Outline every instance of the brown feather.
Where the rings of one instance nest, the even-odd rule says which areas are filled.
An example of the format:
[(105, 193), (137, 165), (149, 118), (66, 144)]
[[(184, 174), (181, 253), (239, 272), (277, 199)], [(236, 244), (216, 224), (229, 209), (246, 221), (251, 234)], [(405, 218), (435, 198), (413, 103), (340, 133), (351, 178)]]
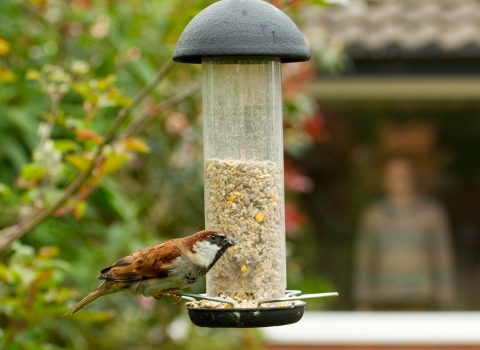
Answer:
[(98, 278), (114, 281), (132, 281), (144, 279), (164, 277), (168, 276), (169, 267), (172, 262), (181, 255), (181, 250), (178, 246), (180, 239), (176, 239), (161, 243), (136, 252), (115, 262), (112, 266), (103, 270)]
[(115, 293), (123, 290), (124, 286), (121, 284), (111, 281), (106, 281), (99, 286), (87, 296), (81, 300), (67, 312), (63, 316), (73, 314), (83, 309), (101, 297), (105, 295)]
[(223, 235), (225, 235), (224, 234), (217, 231), (205, 230), (204, 231), (200, 231), (193, 235), (186, 237), (182, 238), (182, 244), (184, 248), (189, 250), (193, 252), (194, 250), (193, 248), (195, 244), (199, 241), (207, 239), (208, 236), (212, 234)]

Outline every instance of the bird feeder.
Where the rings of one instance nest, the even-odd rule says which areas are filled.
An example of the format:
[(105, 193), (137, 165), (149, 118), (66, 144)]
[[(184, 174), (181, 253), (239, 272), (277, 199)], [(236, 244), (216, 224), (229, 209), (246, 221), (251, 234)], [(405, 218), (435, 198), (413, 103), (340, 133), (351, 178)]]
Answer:
[[(201, 298), (211, 302), (188, 307), (190, 317), (196, 325), (212, 327), (251, 327), (281, 325), (296, 322), (302, 317), (305, 303), (297, 300), (309, 298), (286, 290), (285, 220), (284, 197), (282, 111), (281, 64), (310, 60), (310, 53), (298, 28), (283, 12), (270, 4), (260, 0), (224, 0), (213, 4), (198, 14), (183, 31), (174, 53), (173, 60), (177, 62), (202, 64), (203, 78), (203, 102), (206, 229), (224, 231), (241, 242), (228, 250), (207, 275), (207, 295)], [(322, 296), (334, 295), (325, 292)]]

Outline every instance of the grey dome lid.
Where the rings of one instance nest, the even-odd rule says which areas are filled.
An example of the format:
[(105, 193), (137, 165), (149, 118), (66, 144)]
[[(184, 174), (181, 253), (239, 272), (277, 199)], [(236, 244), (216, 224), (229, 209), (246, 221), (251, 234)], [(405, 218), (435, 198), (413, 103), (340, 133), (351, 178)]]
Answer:
[(193, 18), (184, 30), (179, 39), (173, 57), (173, 61), (187, 63), (201, 63), (202, 57), (239, 57), (243, 56), (256, 57), (260, 56), (267, 57), (279, 57), (283, 63), (305, 61), (310, 60), (310, 52), (298, 28), (292, 20), (280, 10), (268, 3), (261, 0), (223, 0), (213, 4), (206, 8)]

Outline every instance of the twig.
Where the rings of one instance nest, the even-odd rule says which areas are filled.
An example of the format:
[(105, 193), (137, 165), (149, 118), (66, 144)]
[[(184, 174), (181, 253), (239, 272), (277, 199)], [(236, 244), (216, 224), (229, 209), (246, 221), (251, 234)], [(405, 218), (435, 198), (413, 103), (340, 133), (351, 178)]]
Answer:
[(144, 111), (140, 112), (122, 133), (121, 137), (128, 137), (129, 135), (141, 133), (152, 120), (162, 112), (164, 112), (178, 103), (192, 96), (197, 93), (201, 86), (201, 81), (197, 81), (197, 82), (187, 89), (171, 97), (155, 106), (155, 115), (147, 115)]
[(126, 118), (145, 98), (171, 70), (175, 65), (173, 61), (170, 61), (161, 68), (152, 81), (137, 93), (132, 100), (130, 105), (120, 110), (104, 138), (102, 143), (98, 147), (87, 171), (83, 173), (79, 173), (75, 178), (49, 206), (39, 210), (32, 214), (21, 219), (18, 223), (0, 230), (0, 251), (4, 250), (7, 246), (15, 240), (21, 237), (48, 217), (58, 209), (69, 197), (76, 190), (88, 179), (91, 173), (100, 160), (104, 146), (110, 144), (115, 138), (116, 133), (123, 122)]
[(117, 131), (121, 124), (132, 111), (142, 101), (143, 101), (158, 84), (170, 71), (174, 67), (175, 63), (173, 61), (169, 61), (168, 63), (163, 66), (152, 81), (141, 90), (137, 94), (132, 100), (131, 104), (119, 112), (110, 129), (105, 136), (102, 145), (108, 144), (112, 141), (115, 136), (116, 131)]
[(57, 208), (61, 206), (66, 199), (86, 180), (88, 173), (81, 173), (64, 189), (57, 199), (48, 206), (27, 217), (23, 218), (17, 223), (9, 227), (0, 230), (0, 252), (15, 240), (23, 236), (27, 232), (37, 225), (53, 213)]

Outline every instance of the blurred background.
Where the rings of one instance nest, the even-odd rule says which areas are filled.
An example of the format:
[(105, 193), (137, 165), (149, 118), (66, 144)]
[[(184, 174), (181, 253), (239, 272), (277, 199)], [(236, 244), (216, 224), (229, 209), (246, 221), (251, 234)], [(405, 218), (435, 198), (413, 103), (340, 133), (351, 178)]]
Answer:
[[(96, 273), (120, 257), (158, 241), (192, 234), (204, 227), (201, 95), (199, 89), (200, 65), (169, 65), (177, 40), (187, 23), (212, 1), (193, 1), (5, 0), (0, 2), (0, 221), (0, 348), (10, 349), (128, 349), (174, 349), (261, 348), (266, 344), (258, 330), (220, 330), (192, 327), (183, 305), (174, 305), (168, 297), (157, 302), (120, 293), (103, 299), (74, 317), (62, 318), (64, 311), (97, 285)], [(480, 144), (480, 39), (480, 0), (320, 1), (276, 0), (271, 2), (292, 17), (305, 35), (312, 53), (311, 62), (283, 65), (284, 120), (288, 286), (306, 293), (339, 290), (341, 297), (334, 300), (310, 301), (307, 310), (478, 310), (480, 280), (479, 163), (476, 158)], [(405, 295), (378, 305), (358, 295), (376, 296), (380, 285), (406, 289)], [(419, 254), (406, 255), (412, 269), (389, 270), (389, 264), (399, 266), (378, 252), (398, 249)], [(151, 81), (162, 66), (170, 71), (143, 100), (134, 96)], [(16, 222), (31, 223), (50, 208), (53, 213), (24, 234)], [(118, 113), (133, 103), (140, 102), (118, 126)], [(361, 250), (368, 246), (375, 248), (368, 255), (376, 266), (365, 265)], [(401, 277), (381, 285), (377, 272)], [(192, 292), (204, 292), (203, 281), (188, 289)], [(388, 171), (392, 160), (401, 160), (404, 165)], [(419, 289), (423, 291), (421, 302), (411, 303)], [(68, 184), (78, 180), (76, 189), (68, 193)], [(60, 206), (54, 201), (60, 196), (66, 199)], [(93, 158), (98, 160), (94, 169), (88, 169)], [(444, 290), (437, 298), (438, 285)], [(441, 258), (431, 263), (429, 256)]]
[[(479, 163), (476, 155), (479, 147), (479, 115), (480, 85), (478, 59), (480, 52), (480, 43), (476, 34), (480, 21), (477, 15), (480, 9), (480, 1), (368, 1), (352, 0), (348, 6), (308, 13), (308, 35), (343, 48), (345, 55), (341, 71), (338, 75), (321, 74), (310, 86), (310, 94), (316, 98), (319, 106), (317, 120), (324, 137), (299, 159), (298, 164), (314, 182), (314, 190), (302, 196), (302, 203), (315, 229), (315, 239), (322, 248), (316, 266), (343, 291), (351, 291), (350, 295), (354, 295), (355, 249), (362, 219), (370, 204), (385, 194), (384, 167), (389, 158), (402, 157), (409, 161), (415, 175), (417, 196), (435, 201), (441, 208), (453, 266), (451, 283), (455, 285), (456, 298), (449, 303), (438, 304), (434, 309), (454, 309), (458, 310), (479, 309), (480, 261), (480, 232), (478, 190)], [(339, 298), (335, 307), (344, 310), (355, 308), (355, 297), (349, 299)]]

